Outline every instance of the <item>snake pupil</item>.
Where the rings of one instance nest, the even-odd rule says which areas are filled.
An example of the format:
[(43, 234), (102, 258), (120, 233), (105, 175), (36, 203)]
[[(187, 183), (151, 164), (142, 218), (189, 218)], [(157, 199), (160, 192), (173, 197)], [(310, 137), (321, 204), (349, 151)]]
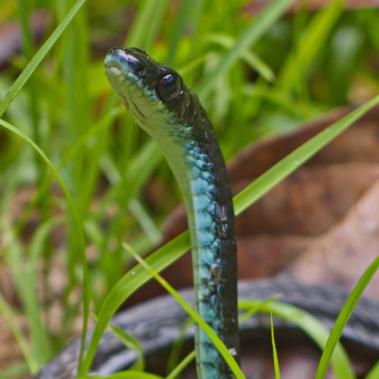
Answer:
[(164, 101), (169, 101), (173, 99), (178, 95), (181, 90), (182, 84), (181, 86), (181, 81), (178, 75), (174, 74), (168, 74), (164, 76), (163, 76), (158, 83), (157, 87), (157, 91), (160, 98)]

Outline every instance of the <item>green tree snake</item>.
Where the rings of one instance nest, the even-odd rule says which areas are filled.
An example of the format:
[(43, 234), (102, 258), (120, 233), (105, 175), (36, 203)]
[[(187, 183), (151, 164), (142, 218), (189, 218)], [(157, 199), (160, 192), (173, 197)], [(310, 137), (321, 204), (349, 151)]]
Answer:
[[(194, 283), (195, 305), (201, 317), (211, 326), (238, 361), (239, 343), (237, 301), (236, 246), (234, 234), (234, 216), (225, 163), (208, 118), (197, 97), (183, 82), (179, 74), (166, 66), (158, 63), (141, 50), (135, 48), (110, 50), (105, 59), (106, 73), (112, 85), (140, 126), (157, 141), (181, 189), (188, 216), (191, 240)], [(341, 305), (346, 294), (338, 290), (299, 285), (285, 278), (271, 281), (243, 284), (239, 296), (259, 298), (269, 297), (277, 293), (284, 295), (284, 299), (308, 310), (326, 321), (330, 325), (338, 313), (337, 303)], [(197, 373), (199, 379), (228, 379), (234, 377), (223, 358), (204, 332), (196, 326), (195, 336)], [(377, 316), (379, 307), (374, 303), (367, 302), (370, 312), (366, 312), (364, 307), (360, 307), (354, 327), (347, 327), (344, 336), (355, 343), (369, 346), (373, 351), (379, 352), (379, 323), (370, 316), (374, 311)], [(135, 357), (119, 346), (109, 344), (109, 335), (101, 343), (95, 367), (97, 372), (108, 373), (120, 370), (130, 365)], [(39, 373), (39, 379), (71, 378), (74, 373), (78, 347), (76, 342)], [(157, 312), (151, 315), (150, 323), (154, 323), (154, 316), (167, 326), (167, 321), (177, 331), (184, 318), (183, 313), (173, 300), (166, 297), (164, 309), (152, 301)], [(137, 309), (118, 317), (119, 324), (126, 329), (133, 329), (133, 311), (138, 314), (138, 306)], [(353, 329), (367, 322), (376, 333), (357, 334)], [(164, 338), (161, 346), (172, 343), (173, 338)], [(249, 328), (263, 328), (264, 324), (259, 322)], [(135, 316), (135, 323), (142, 322), (143, 317)], [(175, 310), (169, 314), (163, 315), (171, 306)], [(190, 301), (190, 293), (185, 294)], [(146, 350), (150, 351), (147, 343)]]

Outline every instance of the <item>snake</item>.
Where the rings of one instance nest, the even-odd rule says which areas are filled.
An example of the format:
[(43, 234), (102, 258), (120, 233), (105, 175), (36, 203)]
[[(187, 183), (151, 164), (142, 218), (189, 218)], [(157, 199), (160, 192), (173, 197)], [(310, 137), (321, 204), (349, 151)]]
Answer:
[[(129, 49), (112, 49), (105, 58), (106, 72), (110, 82), (140, 126), (158, 143), (181, 189), (188, 217), (192, 252), (192, 260), (196, 309), (203, 320), (217, 333), (231, 354), (238, 359), (239, 343), (237, 303), (237, 276), (236, 243), (234, 232), (234, 214), (231, 194), (226, 167), (219, 145), (216, 140), (210, 121), (196, 94), (187, 87), (178, 73), (164, 65), (158, 63), (143, 51), (135, 48)], [(233, 377), (228, 365), (207, 335), (200, 327), (196, 327), (195, 339), (197, 358), (197, 376), (202, 379), (225, 379)]]
[[(196, 94), (185, 85), (182, 78), (176, 71), (154, 60), (144, 51), (138, 48), (113, 48), (105, 56), (105, 70), (110, 83), (136, 121), (159, 145), (175, 177), (183, 197), (188, 219), (191, 243), (194, 291), (184, 291), (183, 296), (193, 305), (200, 316), (217, 334), (235, 360), (239, 363), (240, 333), (243, 329), (258, 330), (267, 327), (267, 320), (245, 324), (239, 328), (237, 303), (238, 297), (262, 299), (279, 294), (283, 300), (296, 305), (318, 316), (328, 325), (332, 325), (347, 294), (343, 291), (328, 287), (307, 286), (300, 284), (285, 276), (271, 280), (243, 283), (237, 288), (237, 260), (232, 197), (225, 162), (210, 121)], [(171, 345), (179, 332), (181, 323), (185, 318), (185, 313), (173, 299), (167, 297), (159, 302), (153, 300), (143, 305), (152, 311), (141, 316), (141, 304), (116, 316), (115, 323), (140, 339), (146, 354), (152, 354), (155, 349)], [(357, 309), (352, 320), (345, 329), (343, 338), (358, 346), (379, 353), (379, 305), (371, 300), (366, 300)], [(234, 379), (233, 373), (221, 354), (202, 328), (195, 324), (194, 332), (197, 378), (202, 379)], [(100, 344), (92, 369), (94, 373), (109, 374), (130, 366), (136, 359), (135, 353), (128, 350), (109, 335), (105, 335)], [(40, 379), (68, 379), (74, 377), (78, 356), (78, 342), (74, 342), (36, 375)], [(289, 328), (286, 323), (278, 327)]]

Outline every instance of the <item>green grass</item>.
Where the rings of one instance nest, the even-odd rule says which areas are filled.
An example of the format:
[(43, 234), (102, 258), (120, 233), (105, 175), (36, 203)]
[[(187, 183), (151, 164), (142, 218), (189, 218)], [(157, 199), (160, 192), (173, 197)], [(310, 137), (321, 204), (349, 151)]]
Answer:
[(189, 305), (177, 291), (147, 263), (135, 252), (131, 246), (124, 244), (125, 250), (135, 258), (139, 263), (149, 274), (152, 277), (178, 302), (189, 315), (207, 335), (214, 344), (227, 363), (234, 375), (238, 379), (246, 379), (246, 378), (234, 357), (219, 337), (206, 322), (202, 320), (201, 316)]
[(132, 336), (128, 334), (121, 328), (114, 324), (110, 324), (110, 329), (113, 334), (129, 349), (135, 352), (137, 356), (136, 362), (132, 365), (130, 369), (138, 371), (144, 371), (145, 367), (145, 363), (144, 354), (143, 348), (138, 340)]
[(281, 379), (280, 367), (279, 363), (278, 352), (276, 346), (275, 338), (274, 325), (273, 316), (271, 312), (270, 317), (270, 321), (271, 341), (272, 345), (273, 363), (275, 375), (275, 379)]
[[(103, 56), (116, 37), (118, 44), (146, 48), (151, 55), (179, 70), (187, 83), (199, 93), (214, 125), (223, 150), (229, 161), (246, 145), (266, 136), (280, 135), (340, 105), (363, 100), (363, 105), (309, 141), (258, 178), (235, 198), (235, 213), (241, 213), (379, 102), (379, 78), (376, 70), (379, 41), (376, 31), (377, 10), (347, 12), (340, 1), (333, 1), (322, 11), (315, 13), (303, 11), (290, 17), (283, 16), (291, 0), (275, 0), (258, 16), (247, 15), (243, 10), (246, 1), (237, 0), (221, 3), (215, 0), (181, 0), (174, 8), (171, 1), (135, 0), (83, 1), (20, 0), (0, 4), (1, 19), (20, 23), (21, 51), (0, 74), (0, 239), (0, 266), (9, 269), (17, 303), (4, 296), (0, 297), (0, 314), (13, 334), (24, 359), (0, 370), (0, 377), (15, 378), (22, 372), (34, 373), (65, 345), (71, 336), (78, 333), (77, 320), (82, 320), (83, 339), (90, 311), (96, 314), (96, 326), (88, 349), (83, 356), (81, 372), (86, 375), (98, 342), (114, 314), (124, 301), (153, 276), (141, 266), (129, 270), (134, 260), (123, 248), (124, 241), (137, 248), (139, 255), (145, 256), (161, 237), (161, 226), (171, 209), (181, 201), (178, 190), (157, 146), (138, 128), (113, 94), (103, 72)], [(340, 333), (374, 270), (371, 265), (346, 304), (325, 348), (317, 376), (321, 378), (327, 368)], [(183, 255), (190, 245), (186, 232), (145, 259), (156, 274)], [(50, 14), (51, 24), (37, 44), (31, 35), (30, 16), (40, 7)], [(134, 372), (124, 373), (122, 377), (141, 377), (144, 363), (138, 342), (116, 329), (114, 333), (127, 345), (135, 348), (140, 357)], [(153, 180), (159, 198), (146, 203), (146, 184)], [(194, 358), (190, 355), (169, 372), (173, 379)], [(58, 289), (52, 287), (57, 269), (63, 278)], [(19, 195), (27, 191), (27, 204), (20, 206)], [(365, 98), (355, 98), (361, 87), (369, 93)], [(59, 318), (48, 304), (59, 304)], [(22, 316), (27, 328), (22, 328), (16, 316)]]
[(321, 379), (325, 377), (326, 373), (332, 354), (345, 326), (350, 318), (365, 289), (379, 268), (379, 255), (369, 266), (362, 275), (354, 288), (351, 292), (342, 309), (329, 336), (328, 340), (323, 351), (315, 377), (317, 379)]
[[(328, 339), (329, 332), (321, 322), (311, 315), (302, 310), (287, 304), (283, 304), (277, 301), (263, 302), (254, 300), (239, 301), (239, 308), (247, 311), (248, 313), (251, 308), (256, 313), (262, 312), (274, 315), (284, 320), (289, 320), (301, 329), (322, 349), (324, 349)], [(351, 364), (345, 351), (340, 345), (336, 345), (331, 357), (330, 357), (334, 375), (339, 379), (351, 379), (355, 378)], [(273, 363), (277, 373), (278, 371), (278, 364)]]
[[(360, 107), (318, 134), (281, 161), (275, 165), (235, 197), (234, 205), (237, 215), (251, 205), (260, 198), (282, 179), (287, 176), (324, 146), (331, 138), (350, 125), (367, 111), (379, 103), (379, 96), (373, 99)], [(98, 319), (85, 357), (83, 363), (82, 369), (86, 372), (89, 368), (96, 351), (96, 348), (107, 325), (118, 308), (137, 290), (152, 277), (142, 266), (137, 266), (122, 276), (105, 297), (98, 314)], [(146, 264), (151, 267), (156, 272), (160, 272), (181, 257), (190, 247), (188, 232), (185, 232), (156, 251), (146, 259)]]

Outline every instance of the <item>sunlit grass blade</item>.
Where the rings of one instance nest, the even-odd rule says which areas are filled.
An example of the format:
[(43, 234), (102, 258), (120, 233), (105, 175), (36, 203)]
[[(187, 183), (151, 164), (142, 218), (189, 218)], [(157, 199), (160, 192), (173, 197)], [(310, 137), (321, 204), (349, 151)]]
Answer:
[(42, 363), (44, 364), (52, 358), (53, 346), (51, 338), (44, 318), (45, 314), (41, 311), (41, 307), (39, 303), (39, 297), (38, 288), (36, 284), (38, 281), (39, 265), (42, 259), (43, 253), (46, 246), (46, 242), (54, 229), (63, 220), (59, 217), (49, 219), (39, 226), (38, 230), (34, 234), (29, 247), (29, 258), (25, 268), (23, 284), (26, 290), (25, 292), (28, 300), (30, 311), (29, 322), (28, 324), (30, 329), (31, 345), (34, 351), (41, 351)]
[(0, 379), (18, 379), (21, 377), (25, 377), (28, 373), (28, 367), (27, 365), (23, 363), (18, 363), (20, 364), (15, 364), (7, 368), (0, 371)]
[(313, 137), (276, 164), (238, 194), (234, 199), (234, 206), (236, 214), (239, 214), (260, 198), (283, 179), (293, 172), (324, 147), (371, 109), (379, 104), (379, 94), (373, 98), (345, 116)]
[(99, 120), (91, 125), (91, 127), (84, 132), (67, 150), (64, 154), (59, 164), (59, 168), (64, 166), (77, 155), (80, 150), (84, 148), (87, 143), (92, 139), (97, 137), (105, 129), (111, 125), (118, 116), (122, 113), (124, 108), (123, 106), (118, 106), (120, 107), (110, 109), (109, 111), (105, 112)]
[(194, 70), (202, 64), (207, 60), (209, 55), (208, 53), (205, 53), (195, 58), (181, 67), (178, 68), (178, 72), (183, 76), (187, 76), (190, 72)]
[(142, 346), (138, 340), (126, 332), (121, 328), (116, 325), (111, 323), (110, 328), (111, 332), (128, 348), (136, 353), (137, 357), (136, 361), (131, 368), (131, 370), (139, 371), (143, 371), (145, 369), (145, 365), (144, 352)]
[[(59, 170), (65, 167), (67, 163), (74, 159), (76, 155), (91, 139), (96, 137), (100, 132), (110, 125), (123, 109), (121, 106), (117, 108), (109, 110), (80, 137), (69, 147), (57, 165)], [(51, 175), (45, 177), (45, 179), (32, 199), (19, 218), (16, 229), (19, 230), (23, 227), (29, 216), (32, 210), (44, 195), (51, 184), (52, 179)]]
[(174, 342), (171, 349), (169, 356), (167, 360), (167, 372), (169, 372), (173, 371), (175, 367), (179, 364), (180, 359), (185, 342), (185, 337), (189, 327), (193, 326), (193, 321), (190, 317), (188, 319), (184, 321), (180, 328), (179, 333), (179, 335)]
[(198, 91), (200, 97), (205, 97), (217, 82), (219, 78), (223, 76), (230, 68), (252, 44), (258, 40), (280, 17), (291, 3), (293, 0), (277, 0), (268, 5), (264, 11), (257, 18), (253, 20), (236, 41), (232, 48), (223, 56), (218, 65), (204, 80)]
[(22, 37), (22, 45), (24, 52), (25, 56), (30, 59), (34, 48), (33, 33), (30, 26), (31, 12), (31, 8), (30, 3), (26, 0), (18, 0), (18, 11), (21, 27)]
[(171, 67), (175, 66), (174, 65), (178, 46), (188, 22), (190, 18), (192, 9), (197, 6), (196, 1), (192, 0), (184, 0), (180, 2), (180, 3), (170, 35), (170, 38), (167, 51), (168, 51), (166, 60), (166, 64)]
[[(272, 81), (275, 76), (272, 70), (267, 63), (262, 60), (259, 56), (251, 51), (247, 50), (240, 55), (244, 60), (250, 67), (258, 72), (262, 77), (268, 81)], [(235, 43), (234, 39), (230, 35), (219, 34), (213, 33), (208, 36), (209, 41), (217, 44), (225, 48), (231, 48)]]
[(328, 36), (332, 28), (337, 21), (343, 10), (343, 0), (332, 0), (324, 10), (317, 14), (308, 27), (302, 34), (300, 41), (293, 54), (290, 54), (280, 76), (279, 83), (282, 87), (288, 91), (294, 88), (305, 79), (317, 55), (323, 47)]
[[(90, 62), (90, 55), (87, 7), (84, 7), (73, 21), (71, 26), (65, 35), (60, 46), (62, 52), (61, 61), (63, 68), (64, 88), (67, 94), (64, 105), (64, 120), (67, 127), (67, 141), (71, 145), (91, 126), (92, 122), (91, 98), (88, 89), (88, 70)], [(76, 195), (79, 213), (84, 216), (87, 212), (91, 195), (95, 192), (96, 181), (99, 174), (99, 157), (105, 148), (107, 140), (107, 129), (105, 129), (100, 137), (94, 141), (84, 149), (79, 151), (75, 157), (75, 164), (70, 167), (70, 174), (67, 178), (69, 187)], [(73, 265), (75, 261), (75, 242), (72, 233), (69, 229), (68, 238), (68, 253), (67, 266), (69, 279), (67, 291), (69, 292), (75, 283), (75, 277)], [(66, 315), (70, 318), (72, 314), (71, 307), (66, 303)], [(82, 176), (85, 166), (86, 181)], [(61, 2), (60, 6), (65, 9), (66, 5)], [(89, 154), (91, 159), (86, 159)]]
[(366, 376), (365, 379), (378, 379), (379, 377), (379, 361), (378, 361)]
[[(32, 14), (31, 11), (31, 3), (27, 0), (18, 0), (18, 6), (22, 35), (22, 44), (24, 55), (28, 62), (32, 57), (34, 49), (33, 33), (31, 27), (30, 22)], [(40, 111), (39, 107), (40, 101), (40, 95), (37, 84), (32, 77), (29, 82), (28, 94), (30, 117), (30, 122), (32, 126), (33, 133), (32, 135), (34, 140), (37, 144), (41, 144), (40, 115)], [(43, 175), (43, 166), (37, 156), (36, 158), (36, 165), (38, 169), (39, 180)], [(41, 210), (43, 207), (41, 203)]]
[(349, 295), (332, 329), (322, 354), (316, 373), (315, 379), (322, 379), (325, 377), (330, 360), (344, 328), (351, 316), (364, 291), (374, 275), (379, 270), (379, 255), (368, 267), (360, 278), (354, 288)]
[(256, 314), (263, 310), (265, 305), (269, 305), (271, 303), (276, 300), (276, 296), (274, 297), (272, 297), (268, 298), (261, 302), (257, 303), (258, 304), (254, 307), (252, 307), (243, 313), (239, 316), (239, 323), (242, 323), (248, 319), (252, 317)]
[(270, 313), (270, 323), (271, 339), (273, 358), (273, 363), (275, 375), (275, 379), (281, 379), (281, 375), (280, 370), (278, 355), (275, 341), (274, 328), (274, 323), (272, 313)]
[(83, 325), (81, 345), (81, 355), (83, 354), (84, 342), (86, 338), (88, 322), (90, 301), (89, 294), (89, 278), (85, 247), (85, 243), (82, 223), (80, 218), (74, 201), (67, 187), (58, 170), (51, 161), (35, 142), (30, 139), (27, 135), (17, 128), (4, 120), (0, 119), (0, 126), (19, 137), (30, 147), (37, 153), (51, 171), (61, 188), (67, 203), (70, 214), (70, 223), (72, 224), (76, 239), (78, 248), (78, 254), (81, 265), (82, 272), (83, 300)]
[(155, 5), (154, 11), (151, 18), (148, 20), (149, 27), (144, 26), (143, 34), (145, 38), (144, 37), (144, 42), (143, 47), (147, 49), (147, 50), (151, 50), (151, 48), (164, 20), (164, 16), (166, 11), (169, 4), (169, 0), (160, 0), (159, 2), (153, 1)]
[(77, 0), (76, 2), (61, 22), (54, 31), (37, 52), (29, 62), (21, 73), (15, 81), (9, 88), (0, 103), (0, 118), (11, 103), (28, 80), (38, 66), (42, 61), (61, 35), (84, 4), (86, 0)]
[(139, 200), (132, 199), (129, 204), (129, 209), (141, 227), (144, 231), (146, 235), (151, 241), (152, 243), (157, 244), (162, 240), (162, 234), (159, 229), (155, 224), (147, 211), (143, 206)]
[(130, 187), (128, 192), (130, 198), (135, 197), (139, 193), (143, 186), (147, 181), (154, 168), (156, 167), (158, 163), (162, 161), (163, 157), (162, 153), (159, 148), (157, 143), (153, 140), (151, 140), (146, 143), (132, 159), (126, 173), (121, 173), (125, 182)]
[[(116, 311), (124, 301), (146, 282), (151, 279), (151, 276), (140, 264), (122, 276), (106, 295), (100, 307), (97, 317), (97, 322), (94, 329), (85, 355), (80, 370), (80, 375), (85, 375), (88, 371), (92, 361), (95, 355), (97, 346), (108, 324)], [(189, 238), (188, 231), (168, 243), (163, 248), (159, 249), (152, 255), (144, 260), (156, 271), (161, 271), (181, 256), (188, 250), (189, 242)]]
[(130, 245), (124, 243), (123, 245), (124, 249), (136, 259), (140, 265), (145, 268), (154, 279), (175, 299), (197, 324), (200, 326), (210, 339), (223, 357), (231, 370), (237, 379), (244, 379), (246, 378), (238, 364), (233, 356), (217, 334), (213, 330), (201, 317), (183, 298), (171, 285), (150, 266), (138, 255)]
[[(168, 0), (163, 0), (158, 2), (154, 0), (145, 0), (140, 2), (140, 10), (131, 30), (127, 37), (126, 42), (130, 48), (134, 46), (149, 50), (153, 41), (156, 36), (162, 22), (164, 13), (166, 11), (168, 4)], [(149, 24), (149, 28), (145, 27)]]
[(28, 322), (28, 328), (30, 344), (30, 351), (34, 361), (37, 363), (37, 367), (41, 367), (45, 363), (51, 358), (51, 346), (49, 336), (43, 318), (43, 314), (40, 309), (36, 285), (37, 281), (38, 260), (42, 251), (42, 244), (56, 223), (55, 218), (40, 226), (33, 236), (29, 250), (29, 254), (27, 260), (23, 256), (23, 249), (19, 242), (15, 237), (10, 225), (6, 224), (2, 227), (2, 231), (9, 237), (7, 239), (5, 259), (12, 271), (14, 280), (22, 306), (25, 315)]
[(192, 352), (182, 359), (180, 363), (176, 366), (166, 378), (167, 379), (176, 379), (182, 372), (185, 368), (195, 360), (196, 356), (196, 355), (195, 351), (192, 351)]
[(156, 1), (152, 0), (144, 0), (139, 3), (140, 8), (136, 18), (133, 23), (132, 27), (127, 36), (126, 44), (133, 46), (138, 46), (142, 48), (146, 48), (145, 35), (145, 29), (147, 25), (151, 19), (155, 9)]
[[(239, 194), (235, 198), (235, 211), (237, 215), (241, 213), (265, 194), (279, 182), (291, 173), (299, 166), (316, 153), (342, 131), (353, 124), (354, 122), (379, 103), (379, 96), (377, 96), (340, 120), (333, 124), (327, 129), (318, 134), (288, 156), (274, 166)], [(105, 297), (98, 313), (98, 320), (95, 327), (85, 356), (83, 362), (81, 374), (83, 375), (88, 371), (93, 358), (95, 356), (96, 348), (109, 322), (120, 305), (140, 287), (148, 281), (151, 277), (140, 265), (134, 268), (122, 276)], [(190, 244), (188, 230), (162, 247), (146, 258), (145, 262), (157, 272), (160, 272), (178, 259), (190, 248)], [(302, 153), (306, 153), (306, 157), (302, 157)]]
[(34, 358), (29, 345), (21, 330), (17, 324), (16, 320), (17, 320), (16, 314), (3, 298), (0, 293), (0, 312), (3, 318), (8, 325), (12, 333), (16, 340), (24, 358), (29, 370), (29, 372), (34, 373), (38, 370), (38, 362)]
[[(319, 346), (321, 350), (324, 348), (329, 335), (329, 332), (322, 322), (305, 311), (291, 305), (278, 302), (277, 301), (267, 302), (259, 300), (239, 300), (239, 309), (247, 310), (259, 308), (259, 312), (263, 312), (268, 314), (272, 314), (297, 326), (301, 329)], [(338, 344), (332, 357), (332, 367), (337, 379), (355, 379), (355, 375), (347, 355), (342, 346)]]
[(119, 169), (114, 165), (113, 161), (109, 159), (107, 163), (107, 169), (105, 170), (105, 174), (110, 182), (112, 183), (113, 187), (110, 192), (113, 197), (116, 192), (120, 196), (122, 196), (124, 201), (128, 202), (131, 199), (137, 196), (141, 189), (148, 179), (152, 171), (163, 158), (162, 153), (159, 148), (157, 143), (153, 140), (151, 140), (146, 143), (139, 150), (130, 160), (125, 172)]

